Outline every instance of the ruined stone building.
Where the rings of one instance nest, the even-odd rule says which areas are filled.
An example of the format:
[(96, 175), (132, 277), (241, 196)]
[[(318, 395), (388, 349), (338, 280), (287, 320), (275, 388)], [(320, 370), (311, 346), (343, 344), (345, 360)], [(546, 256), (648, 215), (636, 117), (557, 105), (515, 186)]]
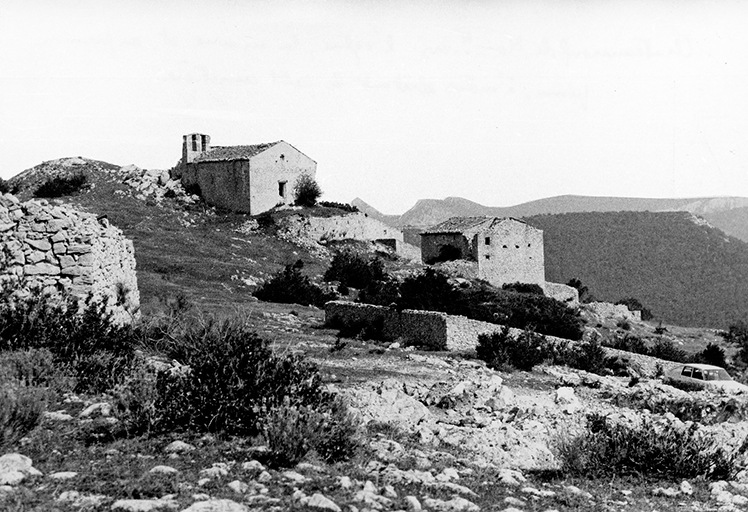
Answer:
[(422, 260), (426, 263), (458, 259), (470, 260), (477, 262), (478, 272), (477, 277), (485, 280), (495, 286), (518, 282), (543, 285), (545, 281), (543, 236), (542, 231), (514, 218), (474, 217), (453, 217), (421, 233)]
[(292, 204), (294, 200), (293, 193), (296, 182), (304, 174), (314, 179), (316, 174), (316, 162), (284, 141), (252, 145), (230, 146), (211, 146), (209, 135), (193, 133), (183, 136), (182, 157), (179, 164), (172, 172), (172, 177), (181, 179), (183, 185), (187, 188), (197, 185), (203, 198), (210, 204), (235, 211), (253, 214), (261, 213), (281, 204)]

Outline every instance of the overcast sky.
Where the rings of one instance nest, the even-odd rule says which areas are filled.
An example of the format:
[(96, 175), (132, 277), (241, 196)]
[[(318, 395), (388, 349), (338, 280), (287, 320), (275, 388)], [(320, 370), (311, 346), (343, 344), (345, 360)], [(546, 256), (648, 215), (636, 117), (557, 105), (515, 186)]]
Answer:
[(143, 168), (170, 168), (180, 158), (183, 133), (208, 133), (216, 145), (251, 144), (284, 139), (318, 162), (317, 178), (328, 200), (348, 201), (358, 196), (387, 213), (403, 213), (419, 198), (464, 197), (489, 206), (504, 206), (561, 194), (651, 197), (748, 196), (748, 2), (642, 1), (434, 1), (368, 2), (136, 1), (5, 1), (0, 16), (0, 175), (6, 178), (46, 160), (78, 155), (122, 165), (133, 163)]

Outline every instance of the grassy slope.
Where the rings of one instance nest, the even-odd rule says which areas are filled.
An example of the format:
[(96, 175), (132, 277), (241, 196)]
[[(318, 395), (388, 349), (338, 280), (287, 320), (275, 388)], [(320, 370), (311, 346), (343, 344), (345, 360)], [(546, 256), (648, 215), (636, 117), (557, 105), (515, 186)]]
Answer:
[(525, 220), (545, 231), (546, 279), (564, 283), (575, 277), (579, 278), (599, 300), (613, 301), (626, 297), (636, 297), (659, 318), (679, 325), (725, 327), (732, 321), (744, 317), (748, 309), (748, 244), (725, 235), (719, 230), (694, 224), (685, 213), (616, 212), (612, 213), (577, 213), (531, 217)]
[[(152, 200), (144, 201), (133, 197), (114, 195), (117, 190), (132, 192), (132, 188), (124, 184), (116, 177), (100, 171), (94, 164), (75, 168), (84, 171), (94, 186), (92, 190), (55, 200), (73, 204), (98, 215), (106, 215), (112, 224), (120, 228), (134, 243), (141, 300), (144, 311), (162, 306), (165, 300), (181, 295), (202, 308), (210, 310), (240, 306), (251, 301), (250, 289), (240, 280), (247, 277), (266, 277), (300, 258), (305, 264), (305, 272), (312, 275), (322, 273), (327, 265), (299, 247), (271, 236), (244, 235), (236, 231), (250, 216), (228, 212), (217, 212), (202, 205), (185, 206), (172, 199), (164, 199), (160, 207)], [(27, 191), (19, 194), (22, 199), (28, 199), (31, 194)]]

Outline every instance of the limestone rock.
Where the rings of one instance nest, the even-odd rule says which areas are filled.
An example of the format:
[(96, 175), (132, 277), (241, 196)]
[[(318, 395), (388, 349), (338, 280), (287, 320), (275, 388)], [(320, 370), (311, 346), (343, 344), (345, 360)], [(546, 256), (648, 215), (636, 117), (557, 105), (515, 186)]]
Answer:
[(248, 512), (248, 508), (244, 505), (228, 499), (209, 499), (211, 500), (199, 501), (184, 509), (180, 512)]
[(429, 419), (431, 415), (427, 407), (417, 400), (405, 393), (403, 385), (395, 380), (387, 380), (380, 383), (361, 388), (348, 390), (344, 393), (351, 399), (352, 405), (360, 414), (365, 423), (374, 421), (397, 424), (407, 428), (411, 428)]
[(178, 503), (172, 499), (124, 499), (115, 501), (112, 505), (112, 510), (121, 510), (127, 512), (149, 512), (162, 509), (174, 509), (178, 507)]
[(320, 493), (316, 493), (309, 497), (305, 497), (300, 499), (300, 503), (309, 507), (322, 509), (325, 510), (329, 510), (335, 512), (342, 512), (341, 508), (335, 503), (324, 495)]
[(171, 443), (164, 448), (165, 453), (181, 453), (194, 451), (196, 448), (192, 445), (183, 441), (177, 440)]

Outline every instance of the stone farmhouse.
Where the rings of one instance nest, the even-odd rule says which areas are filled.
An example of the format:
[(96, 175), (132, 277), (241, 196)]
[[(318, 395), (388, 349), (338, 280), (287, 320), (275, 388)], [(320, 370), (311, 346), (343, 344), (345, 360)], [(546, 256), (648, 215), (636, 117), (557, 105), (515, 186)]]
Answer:
[(478, 217), (453, 217), (421, 233), (422, 262), (429, 263), (451, 259), (463, 259), (477, 262), (478, 278), (483, 279), (495, 286), (516, 282), (540, 284), (545, 284), (543, 232), (522, 221), (512, 218)]
[(285, 141), (242, 146), (211, 146), (209, 135), (194, 133), (183, 136), (182, 157), (179, 163), (171, 172), (173, 178), (180, 179), (185, 187), (199, 186), (202, 197), (210, 204), (236, 211), (255, 215), (279, 205), (294, 203), (293, 191), (296, 182), (303, 174), (315, 179), (317, 163)]

